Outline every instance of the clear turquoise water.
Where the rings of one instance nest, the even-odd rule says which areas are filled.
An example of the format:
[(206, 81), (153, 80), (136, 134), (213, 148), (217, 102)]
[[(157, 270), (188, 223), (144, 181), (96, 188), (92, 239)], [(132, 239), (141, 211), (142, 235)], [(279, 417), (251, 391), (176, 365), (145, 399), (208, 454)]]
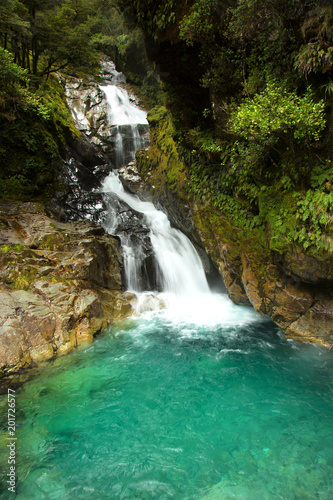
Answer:
[[(17, 396), (17, 417), (19, 443), (17, 499), (88, 499), (204, 499), (333, 499), (333, 353), (319, 347), (287, 341), (273, 324), (258, 317), (242, 308), (228, 305), (227, 321), (197, 321), (173, 319), (163, 313), (146, 315), (106, 333), (89, 346), (54, 362), (43, 369), (40, 376), (24, 386)], [(6, 453), (2, 447), (1, 455), (2, 485), (5, 490)], [(3, 490), (1, 498), (14, 498)]]

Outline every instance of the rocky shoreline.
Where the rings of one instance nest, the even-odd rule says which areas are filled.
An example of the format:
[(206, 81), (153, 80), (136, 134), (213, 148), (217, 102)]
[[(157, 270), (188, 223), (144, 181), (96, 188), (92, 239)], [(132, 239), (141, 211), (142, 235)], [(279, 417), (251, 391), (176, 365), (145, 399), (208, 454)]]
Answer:
[(136, 301), (136, 295), (124, 291), (123, 280), (123, 264), (118, 240), (105, 233), (104, 229), (87, 220), (68, 223), (62, 223), (47, 216), (42, 206), (34, 203), (18, 203), (2, 202), (0, 206), (0, 274), (1, 282), (0, 299), (2, 306), (0, 310), (0, 376), (4, 377), (71, 351), (77, 346), (92, 342), (94, 336), (106, 328), (108, 324), (133, 314)]
[(179, 179), (176, 191), (168, 185), (168, 174), (161, 175), (160, 166), (155, 160), (156, 155), (165, 155), (152, 133), (152, 149), (138, 155), (138, 172), (143, 178), (146, 191), (150, 192), (159, 206), (165, 211), (176, 226), (191, 238), (193, 242), (201, 246), (218, 270), (224, 281), (229, 298), (236, 304), (253, 306), (260, 315), (268, 315), (282, 330), (285, 337), (300, 341), (317, 343), (326, 346), (333, 345), (333, 289), (332, 280), (333, 258), (331, 254), (314, 256), (295, 249), (287, 255), (275, 255), (255, 238), (247, 238), (224, 216), (203, 199), (201, 204), (189, 196), (184, 188), (187, 182), (186, 173), (179, 170)]
[[(202, 227), (201, 236), (205, 249), (218, 267), (223, 278), (230, 298), (234, 303), (244, 305), (252, 305), (257, 312), (262, 315), (269, 315), (274, 322), (281, 328), (286, 338), (329, 346), (333, 343), (333, 298), (332, 287), (328, 279), (318, 283), (310, 283), (291, 273), (287, 274), (284, 268), (274, 261), (270, 252), (249, 241), (241, 245), (236, 241), (232, 242), (223, 235), (223, 229), (217, 230), (205, 216), (205, 209), (193, 203), (192, 208), (194, 220)], [(318, 258), (316, 262), (317, 274), (325, 276), (325, 269), (329, 264), (328, 260), (321, 262)], [(308, 257), (300, 253), (293, 255), (293, 261), (306, 263)], [(222, 217), (220, 220), (223, 226)]]
[[(137, 296), (125, 291), (122, 255), (118, 238), (110, 236), (100, 225), (104, 219), (106, 207), (101, 193), (96, 189), (113, 166), (104, 142), (110, 131), (102, 134), (106, 113), (98, 83), (91, 80), (86, 86), (78, 80), (72, 79), (67, 86), (67, 99), (72, 100), (80, 117), (83, 133), (68, 146), (68, 157), (59, 170), (61, 190), (47, 204), (0, 202), (0, 298), (2, 306), (0, 310), (0, 376), (3, 380), (43, 362), (68, 353), (78, 346), (89, 343), (112, 322), (126, 318), (136, 312)], [(185, 171), (179, 169), (180, 180), (176, 192), (168, 186), (168, 172), (164, 172), (160, 164), (166, 154), (153, 139), (154, 150), (143, 151), (135, 160), (119, 170), (119, 176), (128, 190), (144, 199), (153, 199), (156, 206), (167, 214), (172, 224), (186, 234), (197, 248), (208, 278), (215, 283), (223, 281), (230, 299), (236, 304), (252, 306), (260, 314), (270, 316), (288, 338), (330, 346), (333, 342), (333, 322), (332, 259), (319, 259), (302, 254), (275, 256), (256, 242), (242, 240), (226, 218), (204, 201), (200, 204), (189, 197), (184, 189), (187, 181)], [(98, 111), (98, 128), (85, 116)], [(132, 225), (140, 228), (136, 219)], [(96, 94), (96, 102), (89, 97)]]

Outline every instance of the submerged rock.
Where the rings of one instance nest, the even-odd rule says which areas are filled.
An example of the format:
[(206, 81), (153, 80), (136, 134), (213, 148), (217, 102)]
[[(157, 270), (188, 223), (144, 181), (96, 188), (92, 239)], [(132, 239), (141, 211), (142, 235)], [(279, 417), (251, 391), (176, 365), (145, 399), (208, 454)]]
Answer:
[(123, 265), (118, 240), (107, 234), (102, 228), (87, 220), (68, 224), (59, 222), (48, 217), (40, 205), (31, 203), (16, 204), (7, 202), (0, 204), (0, 277), (1, 281), (0, 298), (2, 306), (0, 310), (0, 370), (2, 375), (17, 372), (20, 368), (32, 366), (46, 360), (69, 352), (77, 346), (91, 341), (96, 334), (105, 328), (110, 322), (121, 319), (133, 313), (137, 300), (135, 295), (124, 291), (123, 284)]

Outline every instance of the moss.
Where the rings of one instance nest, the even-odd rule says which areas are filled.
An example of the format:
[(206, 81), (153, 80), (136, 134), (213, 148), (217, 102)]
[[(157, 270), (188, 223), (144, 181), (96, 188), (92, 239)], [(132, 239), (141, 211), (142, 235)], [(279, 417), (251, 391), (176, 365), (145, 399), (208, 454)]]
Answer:
[(11, 251), (20, 252), (28, 248), (24, 245), (15, 244), (13, 245), (9, 245), (1, 246), (0, 248), (0, 252), (3, 253), (7, 253)]
[(28, 291), (32, 282), (34, 281), (38, 273), (37, 268), (30, 266), (25, 266), (23, 270), (19, 271), (14, 269), (10, 272), (6, 280), (7, 284), (11, 285), (14, 290), (24, 290)]
[(42, 248), (50, 250), (54, 250), (55, 246), (55, 235), (53, 234), (46, 234), (41, 238), (39, 243), (39, 247)]
[(57, 186), (57, 171), (56, 166), (65, 153), (67, 143), (71, 135), (79, 133), (75, 127), (73, 119), (66, 105), (64, 90), (56, 78), (52, 78), (48, 82), (44, 82), (40, 87), (37, 93), (48, 110), (49, 118), (41, 117), (28, 111), (23, 111), (12, 120), (3, 119), (0, 125), (0, 197), (17, 201), (44, 199), (52, 194)]
[[(258, 273), (264, 275), (270, 256), (270, 251), (265, 238), (265, 232), (261, 228), (247, 229), (238, 227), (218, 209), (213, 207), (211, 203), (203, 197), (202, 201), (192, 202), (192, 216), (207, 250), (214, 262), (219, 265), (222, 258), (222, 252), (226, 251), (225, 258), (235, 274), (241, 275), (241, 252), (247, 252), (254, 256)], [(163, 105), (152, 109), (148, 114), (148, 118), (151, 129), (151, 145), (148, 151), (141, 151), (137, 153), (137, 164), (139, 172), (152, 187), (154, 195), (158, 196), (161, 192), (170, 191), (176, 194), (178, 198), (185, 203), (189, 203), (191, 198), (191, 192), (187, 189), (189, 181), (188, 171), (179, 155), (176, 142), (174, 137), (175, 131), (169, 112)]]
[(254, 229), (250, 231), (245, 231), (237, 227), (226, 217), (207, 203), (204, 205), (196, 205), (196, 209), (193, 212), (193, 219), (200, 232), (202, 238), (213, 260), (218, 264), (222, 259), (221, 253), (225, 251), (224, 256), (228, 266), (232, 269), (233, 272), (241, 276), (242, 270), (241, 255), (244, 253), (251, 255), (254, 261), (254, 266), (257, 276), (265, 276), (268, 265), (271, 259), (269, 249), (267, 245), (264, 232), (259, 229)]
[(159, 106), (152, 109), (148, 114), (148, 118), (151, 128), (151, 145), (148, 151), (140, 151), (137, 155), (137, 166), (140, 173), (147, 181), (149, 175), (149, 181), (154, 187), (154, 191), (157, 196), (162, 192), (169, 190), (182, 198), (182, 191), (186, 182), (186, 170), (184, 164), (180, 159), (174, 138), (174, 128), (169, 114), (164, 106)]
[(151, 109), (148, 113), (147, 118), (149, 122), (150, 126), (150, 129), (153, 130), (157, 128), (162, 122), (163, 121), (168, 119), (168, 112), (166, 107), (164, 106), (155, 106), (155, 107)]

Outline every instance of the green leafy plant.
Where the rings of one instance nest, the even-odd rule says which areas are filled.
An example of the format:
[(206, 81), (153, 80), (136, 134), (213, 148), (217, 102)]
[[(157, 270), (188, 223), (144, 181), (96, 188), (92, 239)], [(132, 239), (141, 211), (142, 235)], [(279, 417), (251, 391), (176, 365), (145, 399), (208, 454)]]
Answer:
[(257, 94), (252, 98), (246, 99), (231, 115), (229, 123), (229, 130), (234, 133), (248, 140), (254, 140), (262, 142), (268, 139), (274, 134), (292, 134), (296, 141), (318, 141), (326, 123), (324, 113), (324, 101), (314, 102), (312, 91), (308, 88), (304, 95), (300, 97), (295, 91), (291, 92), (287, 91), (285, 87), (274, 81), (267, 84), (266, 88), (261, 94)]

